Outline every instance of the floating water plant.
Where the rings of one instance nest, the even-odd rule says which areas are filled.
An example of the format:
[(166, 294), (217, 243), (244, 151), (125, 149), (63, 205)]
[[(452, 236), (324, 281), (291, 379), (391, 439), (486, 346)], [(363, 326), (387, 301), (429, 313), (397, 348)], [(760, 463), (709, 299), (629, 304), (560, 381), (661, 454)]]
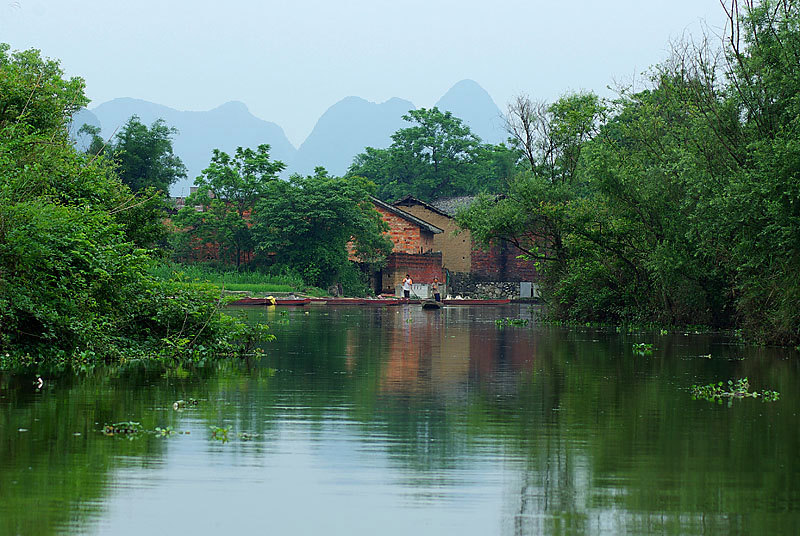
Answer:
[(177, 433), (171, 426), (168, 426), (164, 428), (158, 427), (155, 428), (155, 435), (158, 437), (166, 437), (174, 434)]
[(187, 400), (179, 400), (173, 403), (173, 407), (175, 410), (182, 409), (189, 407), (197, 406), (200, 402), (196, 399), (190, 398)]
[(178, 434), (184, 434), (188, 435), (190, 432), (183, 432), (175, 430), (171, 426), (161, 427), (157, 427), (153, 430), (147, 430), (142, 427), (140, 423), (132, 421), (127, 421), (113, 424), (105, 425), (102, 431), (106, 436), (115, 436), (126, 437), (129, 439), (135, 439), (147, 434), (151, 434), (160, 437), (166, 437)]
[(496, 326), (501, 327), (512, 325), (515, 326), (527, 326), (529, 322), (529, 319), (513, 318), (515, 319), (509, 318), (505, 318), (503, 319), (496, 319), (495, 322)]
[(653, 344), (647, 343), (635, 343), (632, 345), (634, 353), (642, 355), (652, 354), (654, 348)]
[(751, 392), (748, 378), (743, 378), (736, 381), (728, 380), (727, 384), (721, 381), (717, 383), (712, 383), (702, 386), (692, 385), (691, 392), (693, 399), (702, 399), (721, 403), (724, 398), (729, 400), (729, 404), (733, 399), (742, 398), (759, 398), (763, 401), (771, 402), (779, 400), (779, 393), (771, 390), (755, 391)]
[(216, 426), (210, 426), (212, 433), (212, 438), (221, 441), (225, 444), (228, 440), (229, 429), (227, 428)]
[(132, 436), (140, 433), (144, 431), (140, 423), (132, 421), (125, 421), (104, 426), (103, 433), (108, 436), (121, 435)]

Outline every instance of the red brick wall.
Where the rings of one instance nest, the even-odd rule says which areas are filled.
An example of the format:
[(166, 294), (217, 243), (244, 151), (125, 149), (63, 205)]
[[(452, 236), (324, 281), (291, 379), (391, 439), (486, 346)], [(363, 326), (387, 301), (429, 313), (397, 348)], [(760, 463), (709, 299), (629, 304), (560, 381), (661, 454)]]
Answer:
[(442, 266), (442, 256), (441, 252), (420, 254), (393, 253), (388, 256), (386, 265), (383, 271), (382, 292), (393, 293), (395, 286), (401, 283), (407, 272), (415, 283), (429, 284), (435, 276), (443, 283), (444, 277)]
[(404, 253), (423, 253), (432, 251), (433, 247), (433, 234), (406, 220), (376, 205), (376, 209), (381, 214), (382, 218), (390, 227), (388, 234), (394, 245), (393, 252)]
[(494, 281), (537, 281), (537, 273), (533, 261), (522, 260), (517, 258), (522, 252), (511, 245), (504, 243), (493, 246), (487, 250), (480, 247), (473, 243), (472, 254), (472, 275), (478, 278)]

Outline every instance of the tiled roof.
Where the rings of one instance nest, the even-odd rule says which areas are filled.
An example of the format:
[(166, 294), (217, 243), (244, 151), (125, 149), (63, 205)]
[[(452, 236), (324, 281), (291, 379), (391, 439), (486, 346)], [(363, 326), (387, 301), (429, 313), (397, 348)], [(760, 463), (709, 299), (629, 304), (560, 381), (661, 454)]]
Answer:
[(392, 204), (393, 206), (398, 207), (410, 207), (416, 205), (422, 206), (426, 209), (439, 214), (446, 217), (451, 217), (450, 215), (441, 211), (435, 207), (421, 200), (410, 195), (408, 195), (393, 203)]
[(373, 203), (389, 212), (414, 224), (434, 234), (444, 233), (443, 230), (408, 213), (380, 200), (372, 196)]
[(442, 198), (430, 203), (435, 209), (453, 218), (457, 212), (461, 209), (469, 207), (477, 198), (476, 196), (457, 196), (459, 197)]

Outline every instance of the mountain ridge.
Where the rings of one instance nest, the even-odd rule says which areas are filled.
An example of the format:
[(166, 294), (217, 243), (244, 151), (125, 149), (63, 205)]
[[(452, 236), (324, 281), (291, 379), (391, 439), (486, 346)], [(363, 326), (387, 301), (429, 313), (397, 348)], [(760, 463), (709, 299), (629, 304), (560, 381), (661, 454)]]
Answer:
[[(78, 113), (73, 120), (73, 136), (82, 125), (88, 123), (101, 127), (101, 135), (107, 139), (112, 138), (133, 114), (148, 126), (161, 117), (168, 126), (179, 130), (173, 139), (173, 149), (187, 167), (187, 178), (174, 185), (170, 190), (173, 195), (188, 195), (189, 187), (208, 165), (214, 148), (231, 153), (239, 146), (251, 148), (266, 142), (271, 146), (271, 157), (288, 165), (284, 178), (292, 173), (311, 174), (316, 166), (323, 166), (333, 175), (345, 174), (354, 157), (367, 147), (386, 148), (391, 144), (391, 134), (410, 125), (401, 116), (416, 107), (411, 101), (395, 96), (378, 104), (356, 96), (347, 96), (332, 105), (322, 114), (305, 140), (297, 148), (291, 143), (281, 126), (253, 115), (245, 103), (233, 99), (206, 111), (184, 111), (141, 99), (129, 97), (119, 97)], [(461, 80), (445, 93), (435, 105), (461, 118), (479, 137), (492, 144), (502, 140), (492, 122), (501, 114), (490, 95), (474, 80)]]

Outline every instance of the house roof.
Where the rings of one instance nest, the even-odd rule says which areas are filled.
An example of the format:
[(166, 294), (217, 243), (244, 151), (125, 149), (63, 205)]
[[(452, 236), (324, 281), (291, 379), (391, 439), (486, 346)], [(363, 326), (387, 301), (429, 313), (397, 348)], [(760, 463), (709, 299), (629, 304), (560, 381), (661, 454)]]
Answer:
[(458, 196), (456, 197), (442, 198), (430, 203), (436, 210), (449, 216), (450, 217), (454, 217), (458, 211), (464, 208), (468, 208), (477, 198), (476, 196)]
[(374, 204), (391, 213), (416, 225), (434, 234), (444, 233), (443, 230), (408, 213), (378, 199), (372, 196), (372, 200)]
[(440, 210), (434, 206), (419, 199), (411, 195), (407, 195), (391, 204), (396, 207), (401, 206), (409, 207), (411, 206), (418, 205), (423, 207), (433, 212), (445, 217), (451, 218), (452, 216)]

